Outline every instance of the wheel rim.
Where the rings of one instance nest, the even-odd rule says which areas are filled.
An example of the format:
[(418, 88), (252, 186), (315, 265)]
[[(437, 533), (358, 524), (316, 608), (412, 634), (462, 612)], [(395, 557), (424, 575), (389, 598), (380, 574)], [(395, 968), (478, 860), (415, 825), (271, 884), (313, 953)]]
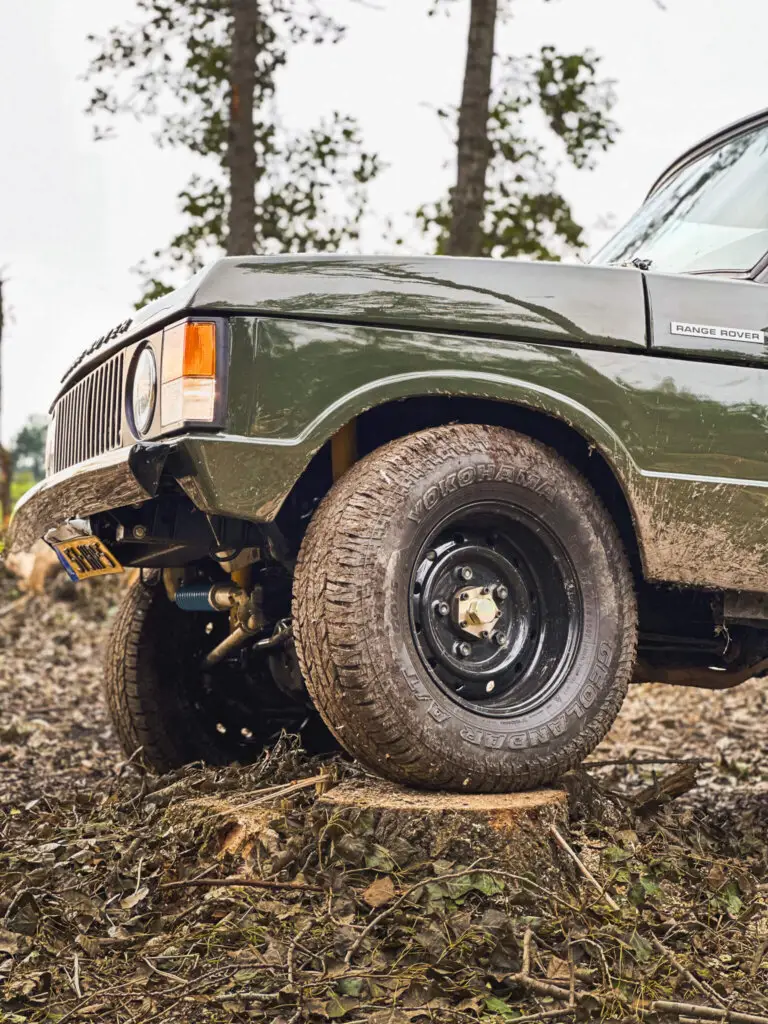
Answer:
[(217, 751), (222, 762), (236, 760), (247, 762), (259, 757), (266, 742), (276, 740), (283, 728), (290, 732), (297, 731), (306, 715), (300, 707), (290, 708), (281, 702), (264, 669), (256, 679), (239, 653), (206, 671), (200, 665), (204, 656), (229, 633), (228, 619), (224, 616), (209, 617), (202, 613), (183, 612), (183, 622), (187, 629), (182, 653), (183, 667), (179, 677), (196, 728), (207, 744)]
[(506, 503), (485, 501), (468, 504), (450, 514), (433, 528), (421, 545), (410, 576), (409, 607), (411, 634), (420, 659), (433, 680), (456, 704), (488, 717), (516, 717), (531, 712), (551, 698), (566, 678), (582, 633), (583, 597), (579, 581), (563, 545), (545, 524), (526, 510)]

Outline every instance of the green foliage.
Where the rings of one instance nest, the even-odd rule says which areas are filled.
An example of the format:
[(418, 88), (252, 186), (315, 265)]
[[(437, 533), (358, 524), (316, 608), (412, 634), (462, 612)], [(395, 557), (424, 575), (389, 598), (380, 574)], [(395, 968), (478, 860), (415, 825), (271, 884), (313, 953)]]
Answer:
[[(199, 159), (199, 167), (177, 198), (188, 225), (139, 269), (144, 281), (143, 302), (157, 296), (222, 252), (226, 244), (228, 204), (228, 136), (231, 95), (229, 85), (232, 20), (229, 0), (136, 0), (142, 21), (113, 27), (104, 38), (89, 37), (98, 49), (85, 75), (94, 88), (86, 111), (95, 118), (97, 139), (112, 135), (115, 118), (127, 114), (154, 125), (154, 139), (161, 145), (184, 149)], [(344, 28), (323, 12), (317, 0), (261, 0), (255, 90), (255, 153), (257, 165), (255, 252), (331, 251), (357, 238), (367, 199), (367, 185), (382, 168), (376, 156), (364, 150), (358, 125), (352, 118), (336, 112), (306, 133), (291, 132), (280, 123), (275, 100), (277, 71), (286, 64), (293, 45), (337, 42)]]
[[(45, 471), (44, 465), (46, 440), (48, 425), (47, 417), (39, 415), (32, 415), (16, 435), (11, 446), (11, 463), (14, 482), (22, 480), (30, 475), (33, 482), (43, 478)], [(14, 501), (21, 495), (17, 493)]]
[[(501, 257), (525, 256), (554, 260), (585, 246), (582, 227), (573, 218), (571, 207), (557, 187), (558, 153), (579, 170), (592, 168), (599, 153), (608, 149), (617, 137), (618, 128), (609, 115), (615, 101), (613, 82), (600, 79), (600, 58), (591, 51), (572, 54), (558, 52), (553, 46), (545, 46), (536, 54), (505, 58), (498, 69), (491, 101), (488, 129), (491, 157), (486, 184), (482, 255)], [(417, 210), (417, 223), (439, 253), (444, 253), (451, 221), (451, 194)], [(454, 108), (437, 111), (442, 119), (455, 126), (458, 117)]]
[(30, 471), (24, 471), (16, 475), (12, 480), (10, 494), (12, 508), (16, 504), (25, 493), (33, 487), (36, 481), (34, 474)]

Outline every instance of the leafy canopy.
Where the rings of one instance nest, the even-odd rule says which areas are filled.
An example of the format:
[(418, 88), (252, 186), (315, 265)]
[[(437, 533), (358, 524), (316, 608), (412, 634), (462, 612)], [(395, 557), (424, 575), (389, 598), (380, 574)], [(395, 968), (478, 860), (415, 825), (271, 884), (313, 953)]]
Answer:
[[(154, 253), (154, 264), (141, 264), (145, 302), (169, 290), (170, 282), (195, 271), (225, 248), (229, 194), (227, 171), (232, 27), (231, 0), (136, 0), (141, 19), (138, 23), (115, 26), (103, 37), (88, 37), (97, 49), (85, 76), (94, 88), (86, 112), (94, 117), (96, 138), (107, 139), (114, 131), (114, 120), (124, 114), (154, 124), (154, 139), (161, 145), (185, 149), (200, 158), (200, 170), (192, 175), (179, 197), (181, 211), (188, 222), (167, 247)], [(367, 198), (367, 185), (381, 169), (378, 157), (364, 150), (357, 121), (337, 111), (307, 132), (291, 132), (280, 123), (276, 101), (276, 76), (296, 44), (334, 43), (341, 38), (345, 29), (322, 11), (316, 0), (260, 0), (255, 90), (256, 232), (254, 251), (264, 254), (301, 251), (332, 251), (357, 237)]]
[[(615, 102), (614, 82), (600, 78), (600, 58), (590, 50), (580, 53), (562, 53), (552, 46), (543, 46), (538, 53), (521, 56), (496, 57), (488, 126), (491, 157), (486, 181), (482, 255), (504, 257), (524, 255), (542, 259), (559, 259), (567, 252), (586, 247), (582, 228), (574, 219), (570, 205), (557, 187), (558, 153), (578, 169), (592, 169), (599, 153), (610, 148), (620, 131), (609, 115)], [(418, 225), (432, 241), (438, 254), (444, 251), (451, 220), (451, 194), (417, 210)], [(454, 128), (457, 110), (448, 107), (436, 113)], [(434, 0), (433, 14), (442, 6), (455, 6), (458, 0)], [(514, 5), (501, 4), (499, 18), (508, 18)]]

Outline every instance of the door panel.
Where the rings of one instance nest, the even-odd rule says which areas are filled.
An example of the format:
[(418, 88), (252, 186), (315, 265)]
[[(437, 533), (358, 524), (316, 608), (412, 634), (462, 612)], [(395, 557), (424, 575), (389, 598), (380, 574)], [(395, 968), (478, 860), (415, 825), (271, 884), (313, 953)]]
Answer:
[(699, 276), (650, 274), (646, 278), (650, 310), (652, 346), (653, 350), (692, 354), (700, 358), (768, 365), (768, 286), (749, 281)]

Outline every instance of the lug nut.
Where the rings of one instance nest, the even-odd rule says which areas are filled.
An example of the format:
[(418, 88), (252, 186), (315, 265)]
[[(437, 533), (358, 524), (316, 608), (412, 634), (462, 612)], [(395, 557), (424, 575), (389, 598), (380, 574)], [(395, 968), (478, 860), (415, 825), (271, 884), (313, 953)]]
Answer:
[(471, 653), (471, 648), (470, 644), (466, 642), (463, 642), (457, 645), (457, 654), (462, 657), (468, 657)]
[(487, 693), (492, 693), (495, 688), (495, 682), (494, 680), (490, 680), (486, 685), (485, 689)]
[(507, 637), (502, 632), (497, 632), (493, 634), (493, 639), (496, 645), (503, 648), (507, 645)]
[(445, 602), (437, 602), (436, 608), (437, 614), (444, 617), (448, 615), (450, 610), (449, 605)]
[(437, 557), (437, 553), (433, 550), (429, 550), (426, 554), (426, 559), (430, 561), (435, 561)]
[(503, 585), (500, 585), (495, 588), (495, 596), (499, 601), (503, 601), (507, 599), (509, 592), (507, 587)]
[(460, 578), (466, 581), (472, 580), (473, 576), (473, 570), (468, 566), (463, 566), (458, 569), (457, 573)]

